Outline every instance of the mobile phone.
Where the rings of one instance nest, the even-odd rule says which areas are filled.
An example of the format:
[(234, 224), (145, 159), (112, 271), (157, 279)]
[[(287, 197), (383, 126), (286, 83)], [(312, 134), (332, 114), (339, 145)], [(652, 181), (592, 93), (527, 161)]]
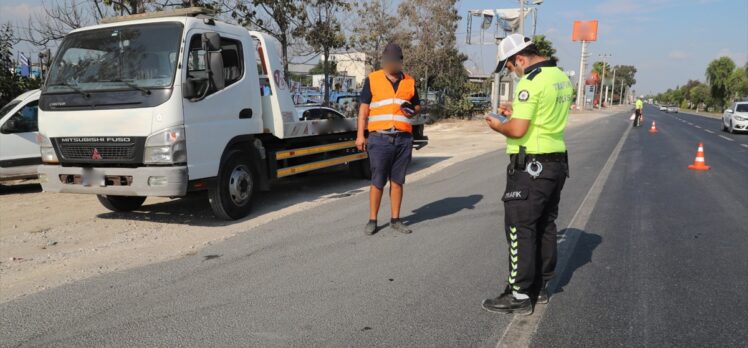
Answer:
[(403, 102), (400, 107), (406, 114), (411, 115), (415, 114), (415, 109), (413, 105), (409, 102)]
[(502, 123), (506, 123), (508, 121), (507, 117), (492, 112), (487, 115), (498, 120)]

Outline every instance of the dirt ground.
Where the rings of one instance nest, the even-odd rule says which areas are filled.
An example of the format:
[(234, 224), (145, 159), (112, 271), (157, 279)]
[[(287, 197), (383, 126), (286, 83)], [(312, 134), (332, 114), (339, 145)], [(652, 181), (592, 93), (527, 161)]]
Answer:
[[(119, 271), (195, 254), (203, 247), (237, 234), (251, 232), (252, 228), (287, 215), (345, 197), (366, 192), (367, 182), (352, 178), (343, 167), (309, 174), (305, 174), (278, 182), (269, 193), (260, 193), (252, 215), (240, 221), (228, 222), (216, 220), (213, 216), (204, 193), (179, 199), (149, 198), (140, 210), (130, 213), (114, 213), (107, 210), (91, 195), (57, 194), (42, 192), (39, 184), (33, 181), (3, 183), (0, 187), (0, 303), (49, 288), (100, 274)], [(505, 146), (504, 138), (488, 129), (482, 120), (440, 122), (425, 128), (431, 144), (415, 153), (408, 180), (412, 182), (461, 161), (492, 151), (498, 151)], [(581, 113), (571, 115), (570, 127), (596, 119), (600, 113)]]

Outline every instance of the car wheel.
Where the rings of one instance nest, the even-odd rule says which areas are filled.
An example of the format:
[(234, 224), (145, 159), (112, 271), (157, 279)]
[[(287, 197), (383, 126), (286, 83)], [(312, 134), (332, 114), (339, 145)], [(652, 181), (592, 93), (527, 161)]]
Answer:
[(97, 198), (102, 205), (108, 209), (115, 212), (130, 212), (140, 208), (146, 199), (146, 197), (134, 196), (125, 196), (103, 195), (97, 195)]
[(722, 119), (722, 125), (721, 123), (722, 128), (721, 126), (722, 131), (727, 131), (728, 129), (725, 123), (725, 121), (726, 120)]
[(731, 134), (735, 134), (734, 125), (733, 127), (733, 123), (734, 122), (730, 121), (729, 130), (727, 131)]
[(234, 220), (242, 218), (248, 215), (251, 211), (251, 204), (255, 193), (257, 180), (249, 156), (244, 152), (235, 150), (227, 154), (225, 161), (221, 166), (216, 180), (209, 187), (208, 194), (211, 207), (215, 215), (219, 218), (226, 220)]

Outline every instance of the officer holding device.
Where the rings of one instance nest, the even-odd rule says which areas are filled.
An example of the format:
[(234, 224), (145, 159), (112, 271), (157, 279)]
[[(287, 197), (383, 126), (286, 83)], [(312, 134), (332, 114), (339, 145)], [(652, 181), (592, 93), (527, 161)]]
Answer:
[(549, 299), (548, 283), (553, 277), (556, 264), (556, 221), (561, 192), (568, 174), (568, 164), (564, 133), (567, 123), (568, 112), (573, 98), (573, 86), (567, 75), (552, 62), (542, 56), (530, 39), (518, 34), (511, 34), (499, 44), (500, 60), (495, 73), (507, 68), (521, 80), (516, 84), (514, 102), (501, 105), (500, 112), (504, 117), (497, 115), (488, 115), (484, 118), (490, 128), (507, 137), (507, 152), (511, 158), (507, 171), (507, 183), (503, 197), (506, 240), (509, 248), (509, 269), (506, 289), (500, 296), (483, 301), (482, 308), (493, 312), (531, 314), (533, 310), (533, 299), (538, 303), (547, 303)]

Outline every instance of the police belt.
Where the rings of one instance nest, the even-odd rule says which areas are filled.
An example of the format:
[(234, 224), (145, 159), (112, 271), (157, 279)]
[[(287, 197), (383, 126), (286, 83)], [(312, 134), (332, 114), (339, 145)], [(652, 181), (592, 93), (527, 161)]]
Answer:
[[(543, 163), (555, 162), (566, 163), (568, 158), (567, 153), (563, 152), (564, 153), (558, 152), (560, 153), (536, 154), (525, 154), (524, 156), (525, 162), (529, 162), (536, 161)], [(521, 154), (510, 154), (510, 162), (515, 163), (520, 160)]]

